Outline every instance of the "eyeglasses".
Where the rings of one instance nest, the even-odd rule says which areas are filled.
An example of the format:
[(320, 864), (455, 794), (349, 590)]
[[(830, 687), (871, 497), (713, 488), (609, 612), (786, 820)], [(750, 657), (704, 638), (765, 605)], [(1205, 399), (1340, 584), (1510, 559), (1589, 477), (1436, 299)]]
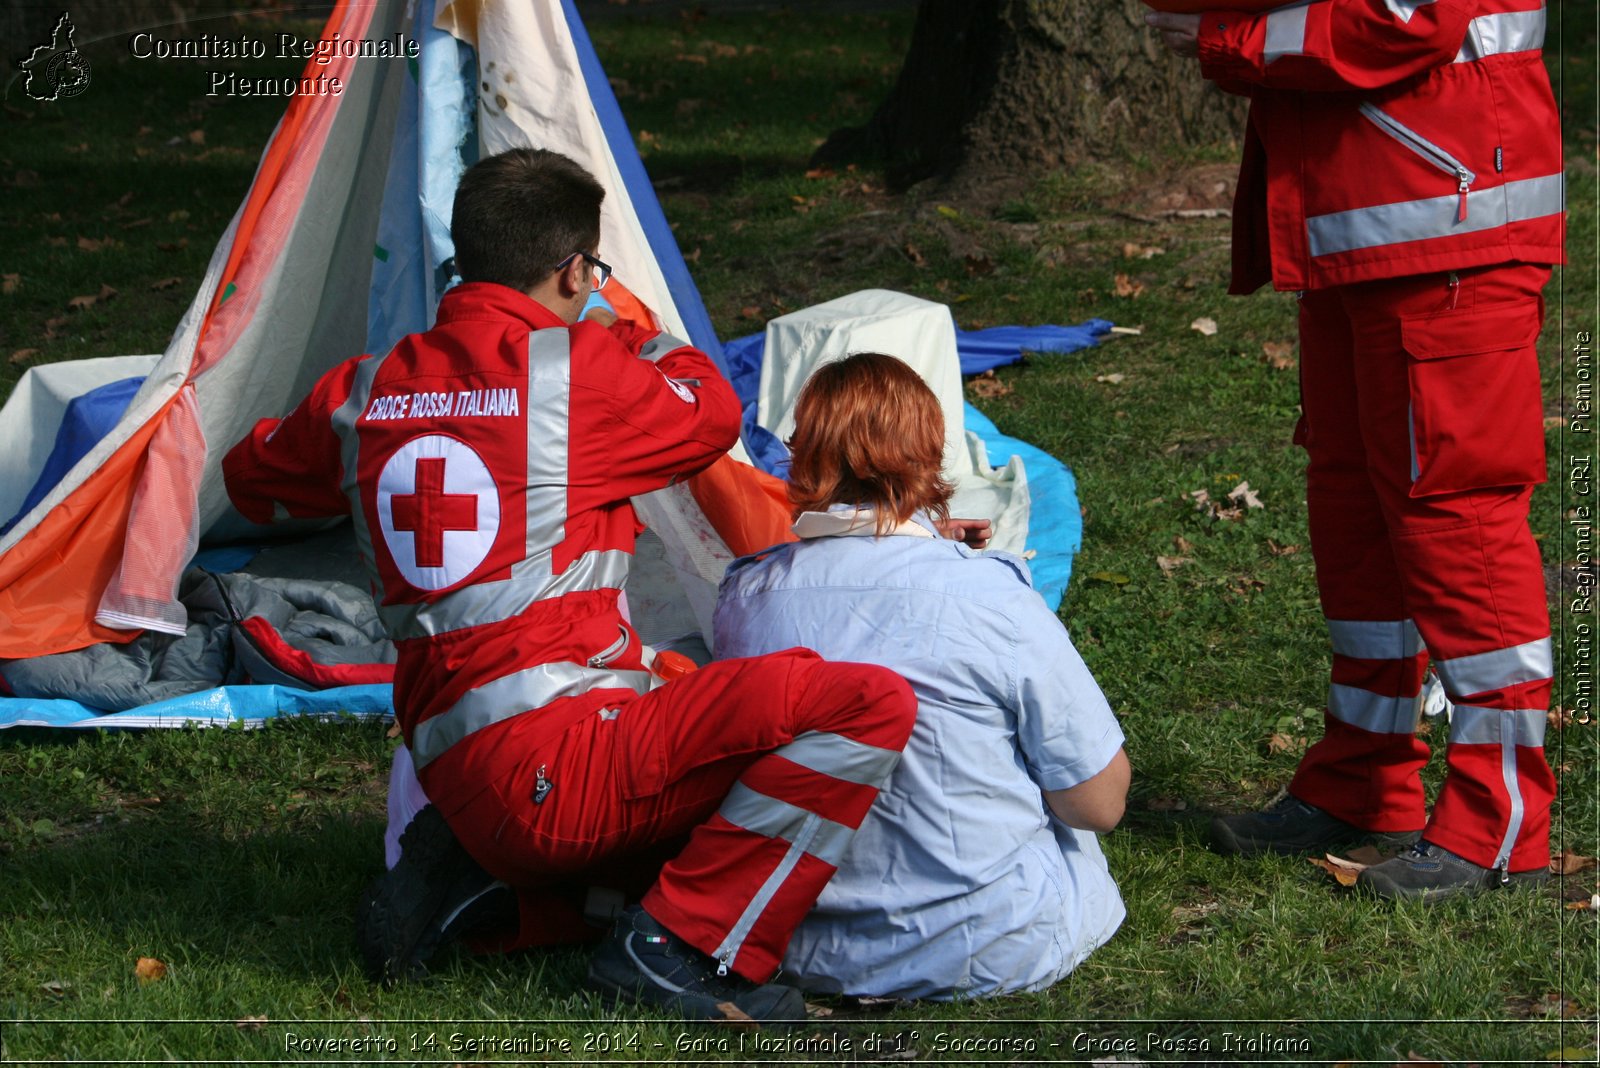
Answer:
[(612, 274), (612, 267), (597, 258), (585, 252), (580, 251), (572, 254), (557, 264), (555, 270), (560, 271), (566, 269), (576, 258), (581, 257), (591, 265), (595, 273), (594, 289), (599, 290), (604, 288)]

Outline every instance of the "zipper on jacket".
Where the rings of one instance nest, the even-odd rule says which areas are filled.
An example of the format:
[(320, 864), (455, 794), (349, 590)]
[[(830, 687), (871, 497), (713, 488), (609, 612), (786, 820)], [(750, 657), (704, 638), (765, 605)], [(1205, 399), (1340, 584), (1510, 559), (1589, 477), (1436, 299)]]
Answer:
[(605, 649), (589, 658), (587, 662), (590, 668), (603, 668), (622, 655), (627, 647), (629, 640), (628, 631), (619, 625), (620, 634), (617, 640)]
[(1452, 155), (1403, 124), (1369, 102), (1363, 102), (1360, 107), (1361, 113), (1381, 130), (1439, 169), (1456, 177), (1458, 184), (1458, 222), (1467, 219), (1467, 194), (1476, 175)]

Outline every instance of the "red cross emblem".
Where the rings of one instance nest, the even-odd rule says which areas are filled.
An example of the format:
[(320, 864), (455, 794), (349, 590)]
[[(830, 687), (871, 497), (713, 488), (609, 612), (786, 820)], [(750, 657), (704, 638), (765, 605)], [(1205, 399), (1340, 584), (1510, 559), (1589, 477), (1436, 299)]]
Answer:
[(473, 494), (449, 494), (444, 491), (446, 459), (416, 458), (414, 472), (415, 493), (392, 496), (391, 503), (394, 528), (415, 535), (415, 559), (418, 567), (442, 567), (444, 562), (444, 531), (473, 531), (477, 529), (477, 496)]
[(449, 435), (433, 434), (410, 439), (388, 458), (379, 474), (376, 497), (378, 525), (395, 567), (409, 584), (427, 590), (443, 589), (469, 577), (487, 557), (496, 540), (501, 520), (499, 496), (495, 480), (481, 456), (467, 443)]

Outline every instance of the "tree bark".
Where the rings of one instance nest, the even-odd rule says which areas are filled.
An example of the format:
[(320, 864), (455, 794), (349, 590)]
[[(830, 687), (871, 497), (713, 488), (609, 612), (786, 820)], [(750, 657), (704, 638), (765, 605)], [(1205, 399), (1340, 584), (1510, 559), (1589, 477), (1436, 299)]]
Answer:
[(894, 87), (865, 127), (837, 131), (817, 152), (818, 163), (874, 154), (886, 161), (889, 180), (900, 188), (931, 176), (980, 180), (1002, 174), (1028, 174), (1114, 153), (1237, 140), (1243, 129), (1244, 102), (1222, 93), (1200, 77), (1196, 62), (1172, 57), (1142, 22), (1146, 7), (1136, 0), (921, 0), (908, 54)]

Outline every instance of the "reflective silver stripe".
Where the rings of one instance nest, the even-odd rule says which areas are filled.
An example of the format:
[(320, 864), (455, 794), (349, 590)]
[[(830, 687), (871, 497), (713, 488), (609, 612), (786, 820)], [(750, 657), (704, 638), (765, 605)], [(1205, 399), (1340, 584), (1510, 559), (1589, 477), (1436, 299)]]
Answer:
[(658, 334), (643, 346), (638, 354), (640, 358), (653, 363), (659, 360), (663, 356), (678, 349), (688, 347), (688, 343), (667, 333), (663, 332)]
[(1304, 53), (1308, 6), (1302, 5), (1273, 9), (1267, 15), (1263, 58), (1264, 64), (1269, 65), (1285, 55), (1298, 55)]
[(1326, 620), (1333, 652), (1337, 655), (1354, 658), (1377, 660), (1411, 658), (1424, 650), (1422, 639), (1411, 619), (1387, 621), (1334, 620)]
[(1510, 182), (1495, 188), (1468, 191), (1466, 219), (1460, 218), (1460, 193), (1360, 208), (1308, 218), (1307, 227), (1311, 255), (1320, 256), (1390, 244), (1447, 237), (1497, 228), (1508, 224), (1560, 213), (1564, 206), (1563, 175), (1559, 173)]
[(1550, 679), (1553, 672), (1551, 640), (1546, 638), (1516, 646), (1447, 660), (1435, 660), (1435, 668), (1446, 686), (1447, 693), (1455, 700), (1475, 694), (1498, 690), (1514, 684)]
[(1508, 862), (1524, 821), (1525, 809), (1517, 769), (1517, 746), (1542, 747), (1547, 714), (1543, 710), (1529, 709), (1510, 710), (1470, 706), (1456, 706), (1452, 717), (1449, 744), (1499, 744), (1501, 753), (1501, 770), (1510, 808), (1506, 830), (1493, 865), (1503, 869)]
[(1507, 726), (1511, 725), (1510, 740), (1514, 745), (1535, 748), (1543, 747), (1548, 713), (1542, 709), (1516, 709), (1512, 710), (1465, 705), (1456, 705), (1453, 710), (1448, 740), (1452, 744), (1500, 744), (1507, 734)]
[(538, 601), (557, 598), (572, 592), (605, 588), (621, 589), (630, 573), (631, 555), (624, 550), (593, 550), (580, 556), (560, 576), (549, 577), (549, 553), (516, 562), (505, 580), (475, 584), (450, 593), (433, 604), (400, 604), (380, 607), (380, 616), (391, 637), (397, 640), (434, 636), (458, 629), (513, 618)]
[(860, 785), (880, 786), (901, 760), (901, 752), (861, 743), (838, 734), (819, 732), (810, 732), (775, 750), (775, 754), (818, 773)]
[(854, 832), (851, 828), (823, 817), (785, 801), (760, 793), (741, 783), (735, 783), (717, 812), (729, 822), (753, 833), (799, 843), (808, 821), (815, 819), (819, 823), (809, 835), (805, 851), (833, 866), (837, 867)]
[(1419, 711), (1416, 697), (1391, 697), (1379, 695), (1360, 688), (1333, 683), (1329, 688), (1328, 711), (1341, 722), (1375, 733), (1409, 734), (1414, 732)]
[(417, 768), (424, 767), (461, 739), (492, 724), (563, 697), (577, 696), (598, 689), (621, 688), (644, 694), (651, 688), (652, 677), (649, 672), (593, 669), (568, 662), (553, 662), (525, 669), (493, 680), (468, 692), (449, 709), (418, 724), (413, 733), (412, 755)]
[(345, 402), (332, 414), (331, 425), (340, 441), (343, 480), (340, 488), (352, 502), (352, 525), (356, 538), (358, 555), (368, 569), (373, 588), (382, 589), (382, 583), (377, 570), (375, 550), (371, 532), (357, 486), (357, 478), (360, 450), (357, 423), (366, 410), (379, 368), (389, 358), (386, 354), (359, 362), (357, 366), (350, 393)]
[(1409, 23), (1418, 7), (1435, 2), (1435, 0), (1385, 0), (1385, 6), (1403, 23)]
[(778, 865), (763, 883), (746, 907), (725, 938), (712, 955), (728, 967), (738, 955), (748, 934), (798, 863), (822, 818), (812, 813), (802, 827), (800, 833)]
[(548, 574), (550, 550), (563, 539), (567, 504), (571, 390), (570, 357), (570, 336), (566, 328), (550, 328), (532, 332), (529, 337), (528, 364), (527, 467), (526, 475), (527, 555), (531, 560), (542, 556)]
[(1487, 56), (1542, 49), (1546, 33), (1547, 17), (1545, 8), (1541, 6), (1538, 10), (1496, 13), (1477, 17), (1470, 22), (1465, 40), (1454, 61), (1458, 63), (1477, 61)]

